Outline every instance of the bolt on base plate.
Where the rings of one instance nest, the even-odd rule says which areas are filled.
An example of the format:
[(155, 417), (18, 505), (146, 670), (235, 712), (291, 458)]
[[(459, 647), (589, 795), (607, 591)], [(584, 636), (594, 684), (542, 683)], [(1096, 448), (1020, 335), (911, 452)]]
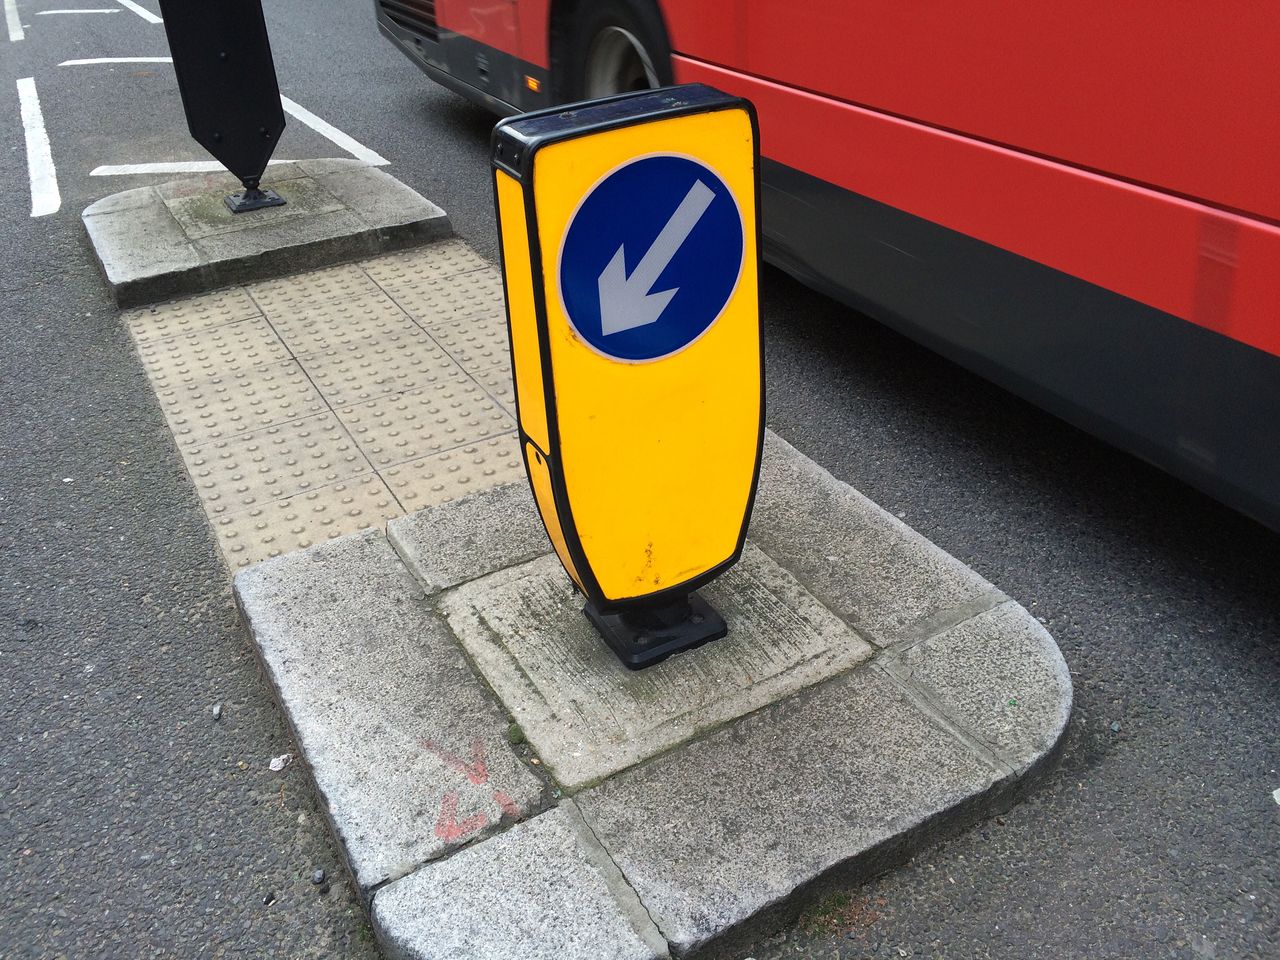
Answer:
[(241, 193), (234, 194), (224, 197), (225, 204), (232, 213), (240, 213), (270, 207), (285, 205), (286, 201), (275, 190), (251, 188)]
[(728, 631), (725, 620), (710, 604), (696, 593), (691, 593), (675, 600), (636, 609), (617, 612), (602, 612), (589, 601), (582, 610), (624, 665), (630, 670), (639, 670), (656, 664), (672, 655), (726, 636)]

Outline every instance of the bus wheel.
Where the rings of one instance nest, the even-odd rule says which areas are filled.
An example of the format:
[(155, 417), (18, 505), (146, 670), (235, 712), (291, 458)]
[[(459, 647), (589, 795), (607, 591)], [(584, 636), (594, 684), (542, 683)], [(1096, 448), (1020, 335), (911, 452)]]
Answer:
[(619, 93), (672, 84), (671, 51), (661, 16), (656, 6), (644, 0), (589, 0), (567, 13), (563, 36), (563, 54), (560, 60), (565, 76), (561, 100), (592, 99)]

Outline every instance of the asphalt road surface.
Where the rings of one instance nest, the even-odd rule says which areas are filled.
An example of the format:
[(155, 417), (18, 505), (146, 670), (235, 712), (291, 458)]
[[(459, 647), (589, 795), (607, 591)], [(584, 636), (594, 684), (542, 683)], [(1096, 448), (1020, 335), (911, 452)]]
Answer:
[[(209, 532), (153, 397), (96, 273), (77, 218), (84, 206), (109, 192), (173, 178), (171, 173), (93, 174), (102, 167), (203, 160), (186, 134), (170, 66), (162, 63), (64, 64), (67, 60), (167, 56), (162, 27), (135, 11), (159, 12), (155, 0), (86, 3), (116, 13), (38, 14), (55, 0), (13, 0), (23, 39), (1, 36), (0, 311), (5, 343), (0, 358), (0, 957), (375, 957), (375, 950), (298, 766), (273, 774), (267, 762), (290, 749), (282, 722), (256, 669)], [(753, 957), (1277, 958), (1280, 949), (1280, 673), (1280, 538), (1128, 456), (1115, 451), (772, 270), (764, 278), (770, 425), (788, 440), (1014, 596), (1048, 624), (1074, 673), (1077, 702), (1061, 767), (1023, 804), (812, 914), (752, 952)], [(266, 5), (283, 93), (388, 162), (388, 170), (448, 210), (459, 233), (490, 258), (497, 253), (486, 157), (491, 118), (430, 82), (376, 34), (370, 2), (274, 0)], [(39, 99), (59, 192), (57, 211), (34, 217), (19, 92), (28, 77)], [(292, 118), (277, 157), (350, 156), (334, 139)]]

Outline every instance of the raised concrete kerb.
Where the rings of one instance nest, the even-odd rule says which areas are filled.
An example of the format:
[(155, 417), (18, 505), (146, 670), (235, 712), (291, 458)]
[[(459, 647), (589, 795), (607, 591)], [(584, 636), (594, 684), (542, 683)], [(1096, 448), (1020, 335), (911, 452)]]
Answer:
[[(598, 842), (570, 799), (557, 807), (491, 840), (462, 851), (434, 868), (421, 870), (379, 892), (374, 901), (373, 920), (386, 953), (395, 960), (420, 960), (424, 958), (520, 958), (524, 960), (650, 960), (668, 955), (666, 942), (617, 867)], [(506, 946), (500, 953), (492, 949), (497, 943)]]
[(826, 884), (870, 878), (938, 837), (1009, 804), (1046, 766), (1060, 743), (1072, 707), (1070, 677), (1053, 640), (1015, 601), (770, 434), (748, 546), (738, 567), (707, 589), (731, 620), (731, 636), (637, 674), (624, 670), (594, 637), (547, 543), (525, 484), (504, 486), (389, 523), (387, 538), (372, 532), (280, 558), (236, 576), (235, 589), (275, 690), (286, 711), (387, 953), (398, 958), (726, 956), (791, 917)]
[(475, 678), (447, 628), (434, 613), (423, 590), (378, 531), (369, 531), (261, 563), (235, 576), (235, 592), (269, 682), (286, 713), (299, 751), (311, 768), (320, 797), (358, 889), (367, 898), (375, 889), (460, 845), (545, 806), (547, 789), (506, 739), (507, 715)]
[(232, 215), (221, 198), (242, 188), (231, 174), (198, 175), (160, 185), (138, 188), (111, 195), (87, 207), (81, 216), (117, 306), (128, 307), (381, 254), (452, 235), (446, 213), (387, 173), (354, 160), (301, 160), (269, 167), (263, 185), (279, 192), (287, 201), (285, 206)]

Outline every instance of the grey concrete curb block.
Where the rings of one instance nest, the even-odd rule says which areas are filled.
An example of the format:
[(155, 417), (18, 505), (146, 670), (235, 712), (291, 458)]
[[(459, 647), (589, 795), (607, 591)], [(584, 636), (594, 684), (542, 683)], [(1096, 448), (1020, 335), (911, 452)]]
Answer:
[(512, 946), (503, 956), (542, 960), (609, 958), (613, 960), (646, 960), (667, 956), (666, 942), (621, 874), (596, 840), (571, 799), (487, 842), (468, 848), (433, 869), (419, 871), (379, 891), (373, 907), (373, 921), (387, 955), (395, 960), (477, 957), (477, 945), (501, 941)]
[(289, 202), (283, 207), (233, 215), (222, 204), (221, 196), (242, 189), (229, 173), (190, 177), (161, 185), (138, 188), (109, 196), (87, 207), (81, 217), (116, 304), (123, 308), (382, 254), (452, 236), (447, 213), (383, 171), (354, 160), (299, 160), (269, 167), (263, 185), (277, 190)]
[[(721, 641), (636, 676), (596, 652), (562, 573), (557, 573), (526, 486), (513, 484), (390, 522), (387, 539), (373, 532), (270, 561), (236, 577), (235, 592), (335, 826), (384, 948), (395, 958), (729, 956), (786, 921), (830, 886), (868, 880), (931, 842), (1010, 805), (1056, 757), (1071, 712), (1072, 688), (1066, 665), (1048, 632), (1015, 601), (769, 433), (745, 562), (714, 586), (760, 637)], [(530, 742), (513, 747), (501, 737), (508, 713), (524, 724)], [(478, 777), (469, 737), (492, 762)], [(547, 769), (576, 771), (556, 785), (542, 783)], [(380, 690), (377, 703), (348, 693)], [(413, 750), (429, 737), (437, 750)]]
[(370, 531), (264, 562), (237, 575), (234, 592), (255, 642), (266, 675), (289, 720), (299, 752), (311, 768), (320, 798), (361, 895), (367, 900), (378, 887), (461, 845), (460, 824), (481, 823), (467, 840), (482, 836), (545, 806), (544, 786), (508, 745), (506, 712), (475, 679), (449, 631), (424, 601), (424, 593), (379, 532)]
[(444, 510), (426, 509), (390, 522), (387, 529), (388, 538), (428, 591), (437, 592), (546, 554), (549, 546), (545, 532), (537, 518), (537, 508), (526, 483), (513, 483), (475, 494), (451, 503)]

